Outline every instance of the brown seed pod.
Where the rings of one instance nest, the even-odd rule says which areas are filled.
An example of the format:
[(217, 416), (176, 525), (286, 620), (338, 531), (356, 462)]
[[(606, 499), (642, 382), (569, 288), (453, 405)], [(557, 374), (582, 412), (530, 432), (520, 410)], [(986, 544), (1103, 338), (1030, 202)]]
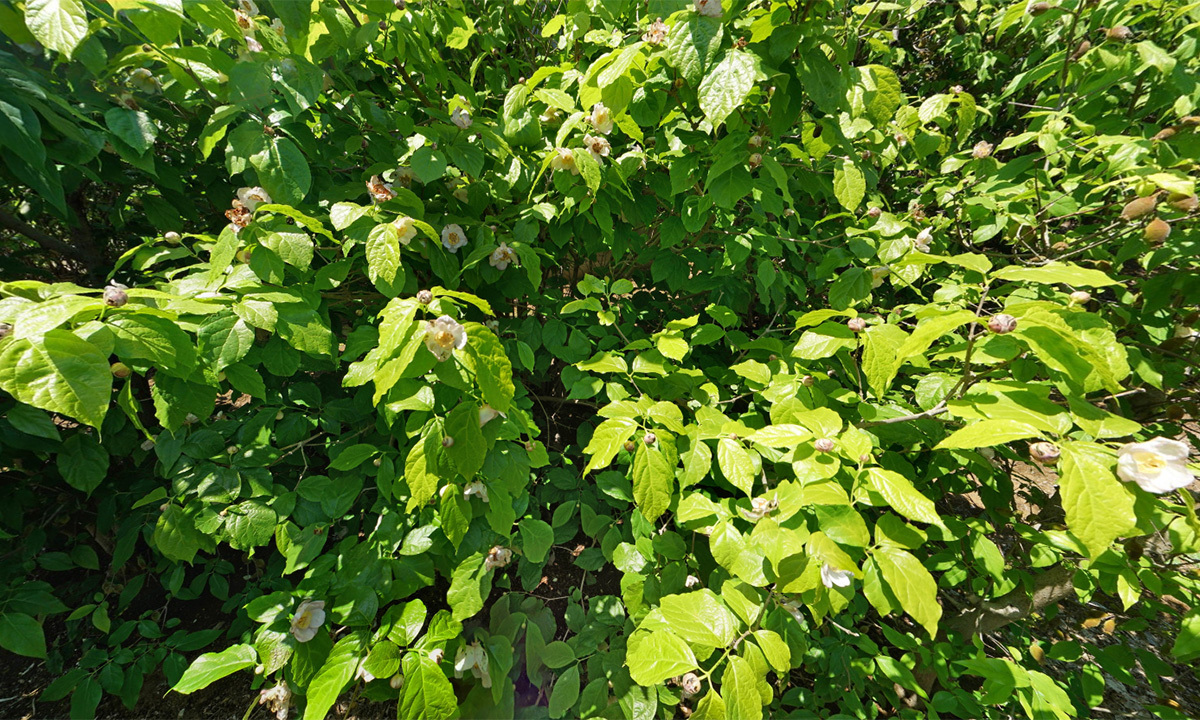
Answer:
[(1172, 127), (1168, 127), (1163, 129), (1153, 136), (1152, 139), (1156, 141), (1164, 141), (1169, 139), (1177, 133), (1176, 129)]
[(1106, 36), (1108, 40), (1117, 41), (1124, 41), (1128, 40), (1133, 36), (1133, 32), (1128, 26), (1118, 25), (1106, 30)]
[(1156, 209), (1157, 201), (1157, 195), (1152, 195), (1146, 197), (1136, 198), (1125, 205), (1120, 216), (1122, 220), (1130, 221), (1142, 217), (1151, 213)]
[(1152, 245), (1157, 245), (1162, 243), (1169, 237), (1171, 230), (1170, 225), (1160, 218), (1155, 218), (1145, 227), (1144, 236), (1148, 243)]
[(1190, 195), (1172, 194), (1167, 203), (1174, 209), (1179, 211), (1188, 213), (1193, 212), (1200, 206), (1200, 198), (1195, 194)]
[(1091, 43), (1086, 39), (1080, 42), (1080, 43), (1069, 59), (1073, 61), (1081, 57), (1091, 49)]
[(624, 444), (624, 449), (628, 452), (634, 452), (636, 449), (636, 444), (632, 441), (626, 441)]

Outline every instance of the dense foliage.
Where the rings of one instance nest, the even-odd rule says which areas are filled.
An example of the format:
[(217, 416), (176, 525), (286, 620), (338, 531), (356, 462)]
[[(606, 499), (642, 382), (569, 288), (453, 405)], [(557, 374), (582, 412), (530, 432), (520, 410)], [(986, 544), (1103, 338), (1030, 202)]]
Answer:
[[(578, 717), (1077, 717), (1104, 703), (1106, 676), (1132, 681), (1136, 664), (1169, 714), (1170, 688), (1159, 683), (1200, 655), (1200, 583), (1189, 564), (1200, 545), (1187, 453), (1196, 436), (1200, 285), (1195, 177), (1200, 150), (1200, 6), (1171, 2), (619, 0), (405, 2), (394, 0), (5, 0), (0, 5), (0, 221), (5, 280), (0, 286), (0, 466), (5, 467), (0, 510), (0, 647), (46, 661), (59, 677), (44, 694), (88, 718), (106, 693), (135, 708), (146, 675), (160, 668), (180, 694), (245, 671), (277, 717), (324, 718), (341, 696), (390, 701), (401, 718)], [(1173, 659), (1046, 637), (1037, 628), (1062, 602), (1104, 609), (1126, 633), (1152, 628), (1171, 636)], [(210, 629), (183, 630), (174, 612), (203, 602)]]

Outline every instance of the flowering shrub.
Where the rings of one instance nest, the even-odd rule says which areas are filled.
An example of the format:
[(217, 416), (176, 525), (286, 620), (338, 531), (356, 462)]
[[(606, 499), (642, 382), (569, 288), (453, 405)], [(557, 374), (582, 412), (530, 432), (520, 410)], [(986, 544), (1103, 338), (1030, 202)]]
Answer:
[[(510, 717), (542, 704), (550, 717), (955, 716), (1081, 717), (1105, 702), (1105, 675), (1127, 678), (1136, 662), (1165, 713), (1173, 691), (1157, 681), (1200, 656), (1197, 580), (1183, 565), (1200, 547), (1193, 495), (1198, 321), (1196, 8), (1160, 3), (964, 4), (668, 0), (547, 3), (287, 2), (25, 0), (0, 13), (7, 86), (0, 120), (7, 256), (25, 276), (0, 284), (0, 454), (8, 471), (0, 530), (11, 547), (0, 584), (0, 647), (47, 660), (82, 717), (108, 692), (134, 706), (145, 674), (161, 666), (177, 693), (192, 693), (236, 672), (252, 673), (258, 702), (279, 717), (324, 718), (342, 695), (396, 703), (399, 718)], [(1124, 632), (1169, 632), (1169, 659), (1051, 638), (1044, 630), (1062, 604), (1102, 608)], [(216, 597), (229, 622), (206, 637), (168, 642), (135, 600), (157, 588), (169, 598)], [(42, 617), (70, 610), (65, 643), (46, 644)], [(62, 588), (31, 579), (38, 568), (52, 577), (76, 567), (95, 573)], [(42, 522), (51, 498), (78, 518)]]

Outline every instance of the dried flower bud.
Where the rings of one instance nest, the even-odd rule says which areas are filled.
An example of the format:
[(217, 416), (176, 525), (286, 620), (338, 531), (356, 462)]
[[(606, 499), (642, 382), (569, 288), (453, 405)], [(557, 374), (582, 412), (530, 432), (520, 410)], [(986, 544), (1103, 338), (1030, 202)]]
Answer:
[(427, 305), (433, 301), (433, 297), (431, 291), (423, 289), (418, 292), (416, 296), (417, 302), (424, 305)]
[(694, 673), (688, 672), (680, 680), (680, 686), (685, 697), (693, 696), (699, 693), (701, 689), (701, 682), (698, 676)]
[(103, 296), (103, 300), (108, 307), (123, 307), (128, 301), (128, 295), (123, 286), (113, 284), (104, 290)]
[(997, 334), (1006, 334), (1011, 332), (1017, 328), (1017, 319), (1011, 315), (1002, 313), (995, 315), (989, 320), (987, 325), (990, 331)]
[(1164, 141), (1169, 139), (1177, 133), (1176, 129), (1172, 127), (1168, 127), (1161, 130), (1152, 137), (1152, 140), (1159, 141)]
[(1072, 304), (1085, 304), (1091, 300), (1091, 294), (1085, 291), (1075, 291), (1070, 294), (1069, 298)]
[(820, 438), (813, 443), (816, 450), (823, 453), (827, 453), (833, 451), (835, 447), (835, 440), (828, 438)]
[(1196, 211), (1200, 204), (1200, 199), (1194, 194), (1190, 195), (1172, 194), (1167, 203), (1174, 209), (1182, 212), (1189, 213)]
[(624, 444), (624, 450), (631, 453), (636, 450), (636, 444), (632, 441), (626, 441)]
[(880, 217), (882, 213), (881, 208), (874, 206), (869, 208), (867, 212), (867, 216), (872, 219), (876, 219)]
[(1091, 49), (1091, 42), (1086, 39), (1080, 42), (1080, 43), (1069, 59), (1073, 61), (1081, 57)]
[(1042, 464), (1051, 465), (1057, 462), (1061, 454), (1060, 449), (1054, 443), (1046, 442), (1036, 442), (1029, 445), (1029, 453), (1032, 459)]
[(1032, 15), (1037, 16), (1047, 12), (1051, 7), (1050, 3), (1042, 1), (1044, 2), (1038, 2), (1030, 3), (1027, 7), (1027, 12)]
[(1121, 219), (1128, 221), (1137, 219), (1151, 213), (1156, 209), (1157, 201), (1157, 196), (1152, 195), (1146, 197), (1136, 198), (1125, 205), (1120, 215)]
[(652, 432), (647, 432), (643, 438), (643, 442), (647, 445), (653, 445), (657, 440), (657, 436)]
[(454, 438), (448, 435), (443, 437), (442, 444), (443, 448), (448, 448), (453, 446), (455, 442)]
[(1160, 218), (1156, 218), (1146, 225), (1144, 232), (1145, 240), (1152, 245), (1158, 245), (1165, 241), (1170, 235), (1171, 229), (1170, 225)]
[(865, 320), (859, 317), (855, 317), (850, 319), (847, 323), (847, 327), (852, 331), (856, 333), (863, 332), (867, 326)]
[(131, 374), (131, 369), (126, 364), (119, 362), (115, 362), (110, 367), (111, 374), (116, 378), (121, 379), (128, 378)]
[(1107, 39), (1115, 41), (1124, 41), (1128, 40), (1132, 37), (1133, 33), (1129, 27), (1120, 25), (1107, 29), (1106, 34)]

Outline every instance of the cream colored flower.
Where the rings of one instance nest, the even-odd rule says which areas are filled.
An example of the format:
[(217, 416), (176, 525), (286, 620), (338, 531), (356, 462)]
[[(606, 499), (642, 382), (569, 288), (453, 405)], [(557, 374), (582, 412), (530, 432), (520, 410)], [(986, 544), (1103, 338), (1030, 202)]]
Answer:
[(277, 34), (279, 38), (286, 40), (286, 31), (282, 21), (278, 18), (274, 18), (268, 27)]
[(239, 9), (234, 9), (235, 21), (242, 30), (248, 30), (252, 34), (253, 21), (250, 15)]
[(291, 625), (291, 633), (298, 642), (307, 642), (313, 639), (327, 616), (324, 610), (325, 603), (321, 601), (304, 601), (297, 609), (293, 617)]
[(394, 181), (404, 187), (409, 187), (416, 178), (415, 172), (409, 166), (401, 166), (394, 172)]
[(244, 187), (237, 190), (237, 197), (243, 207), (252, 212), (261, 204), (271, 204), (273, 201), (270, 195), (261, 187)]
[(254, 17), (258, 16), (260, 14), (259, 9), (255, 2), (252, 0), (238, 0), (238, 8), (249, 16)]
[(972, 157), (976, 159), (988, 158), (993, 152), (993, 145), (985, 141), (979, 141), (973, 148)]
[(259, 705), (267, 704), (269, 710), (274, 713), (277, 720), (286, 720), (292, 707), (292, 692), (286, 682), (281, 680), (277, 685), (270, 689), (260, 689)]
[(373, 175), (366, 183), (366, 187), (373, 200), (378, 203), (386, 202), (393, 199), (396, 195), (392, 183), (386, 183), (377, 175)]
[(876, 289), (883, 285), (885, 279), (890, 274), (890, 270), (885, 266), (878, 266), (870, 269), (872, 277), (872, 289)]
[(444, 315), (435, 320), (427, 321), (424, 331), (424, 341), (427, 347), (439, 361), (444, 361), (450, 358), (455, 349), (462, 349), (467, 343), (467, 335), (463, 326), (448, 316)]
[(417, 230), (413, 219), (409, 217), (400, 217), (392, 223), (399, 234), (399, 242), (404, 245), (408, 245), (416, 235)]
[(556, 171), (569, 171), (575, 175), (579, 175), (580, 171), (576, 163), (574, 155), (572, 150), (560, 147), (555, 150), (555, 153), (551, 161), (551, 168)]
[(820, 573), (822, 582), (826, 588), (841, 587), (848, 587), (851, 583), (854, 576), (853, 572), (836, 568), (826, 562), (822, 567)]
[(585, 135), (584, 144), (593, 157), (598, 163), (602, 163), (603, 159), (609, 156), (611, 148), (609, 141), (602, 136)]
[(752, 521), (756, 521), (774, 511), (778, 505), (777, 501), (763, 497), (751, 499), (752, 510), (742, 510), (743, 516)]
[(648, 43), (654, 45), (658, 45), (665, 41), (668, 33), (668, 28), (661, 18), (657, 18), (643, 35), (643, 40)]
[(456, 678), (462, 678), (464, 671), (470, 671), (475, 677), (481, 681), (484, 688), (491, 688), (491, 680), (488, 671), (488, 661), (486, 650), (476, 641), (459, 649), (454, 666)]
[(546, 108), (539, 117), (540, 122), (547, 124), (556, 122), (561, 119), (562, 112), (559, 108), (552, 106), (547, 106)]
[(444, 650), (441, 648), (435, 648), (428, 653), (428, 657), (432, 662), (436, 663), (440, 663), (444, 658)]
[(929, 244), (932, 238), (932, 229), (927, 227), (921, 230), (918, 234), (913, 244), (914, 249), (927, 254), (930, 250)]
[(511, 560), (513, 552), (509, 549), (501, 546), (495, 546), (489, 552), (484, 562), (484, 570), (491, 570), (507, 566)]
[(251, 34), (249, 34), (244, 37), (247, 47), (250, 52), (257, 53), (263, 51), (263, 47), (260, 42)]
[(479, 424), (481, 428), (496, 417), (507, 417), (506, 414), (499, 411), (493, 408), (489, 405), (485, 404), (479, 411)]
[(160, 87), (160, 83), (150, 70), (145, 68), (136, 68), (129, 73), (129, 83), (136, 89), (142, 92), (149, 93), (155, 93), (159, 91)]
[(467, 238), (461, 226), (454, 224), (450, 224), (443, 228), (441, 236), (443, 245), (450, 253), (455, 254), (461, 248), (467, 244)]
[(1163, 494), (1185, 487), (1193, 482), (1194, 476), (1187, 466), (1189, 451), (1188, 445), (1179, 441), (1161, 437), (1157, 437), (1145, 442), (1125, 444), (1118, 451), (1117, 474), (1124, 482), (1135, 482), (1145, 491), (1157, 494)]
[(491, 253), (489, 260), (490, 265), (502, 271), (506, 269), (511, 264), (516, 262), (517, 258), (516, 253), (503, 242)]
[(613, 121), (611, 111), (602, 103), (596, 103), (593, 107), (590, 115), (588, 119), (596, 131), (605, 135), (610, 134), (613, 128)]
[(723, 11), (720, 0), (695, 0), (696, 11), (702, 15), (717, 18), (722, 17)]
[(464, 486), (463, 495), (464, 500), (469, 499), (473, 495), (477, 496), (485, 503), (489, 502), (488, 492), (486, 486), (479, 480), (475, 480)]
[(699, 578), (693, 575), (688, 575), (685, 580), (685, 587), (690, 589), (700, 584)]
[(451, 113), (451, 120), (453, 124), (461, 129), (467, 129), (472, 125), (473, 120), (470, 114), (462, 107), (458, 107)]

